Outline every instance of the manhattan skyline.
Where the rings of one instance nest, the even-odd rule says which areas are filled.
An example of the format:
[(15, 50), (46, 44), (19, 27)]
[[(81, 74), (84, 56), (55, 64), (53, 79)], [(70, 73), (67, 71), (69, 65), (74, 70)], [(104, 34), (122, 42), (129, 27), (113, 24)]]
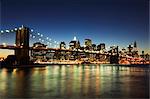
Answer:
[[(125, 0), (121, 1), (117, 0), (100, 0), (102, 1), (94, 0), (86, 0), (78, 1), (80, 0), (75, 1), (63, 0), (64, 1), (56, 0), (49, 0), (23, 0), (25, 1), (15, 0), (12, 1), (8, 0), (1, 0), (1, 20), (0, 29), (2, 30), (9, 29), (23, 25), (34, 29), (39, 32), (43, 33), (46, 36), (48, 36), (55, 40), (59, 42), (63, 41), (68, 44), (72, 40), (75, 35), (80, 42), (82, 46), (85, 38), (92, 39), (93, 44), (105, 43), (108, 48), (112, 45), (117, 45), (121, 47), (119, 48), (126, 47), (130, 44), (136, 41), (140, 50), (140, 51), (145, 50), (148, 54), (149, 48), (149, 27), (148, 23), (149, 19), (149, 4), (148, 0)], [(1, 43), (6, 40), (10, 43), (14, 43), (14, 40), (7, 40), (9, 36), (4, 36), (0, 38)]]

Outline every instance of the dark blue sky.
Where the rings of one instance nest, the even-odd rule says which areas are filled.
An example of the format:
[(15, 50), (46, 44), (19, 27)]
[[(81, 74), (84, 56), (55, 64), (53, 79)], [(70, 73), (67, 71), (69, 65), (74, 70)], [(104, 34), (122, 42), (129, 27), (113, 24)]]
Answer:
[(118, 45), (122, 47), (125, 47), (132, 42), (137, 41), (139, 47), (143, 49), (148, 50), (149, 46), (148, 44), (149, 32), (149, 27), (148, 23), (149, 15), (149, 7), (148, 0), (1, 0), (1, 29), (13, 28), (14, 27), (19, 26), (23, 24), (29, 27), (33, 28), (37, 31), (58, 41), (64, 41), (68, 44), (73, 38), (73, 36), (77, 36), (82, 45), (85, 38), (90, 38), (94, 43), (98, 44), (103, 42), (106, 43), (106, 46), (114, 45)]

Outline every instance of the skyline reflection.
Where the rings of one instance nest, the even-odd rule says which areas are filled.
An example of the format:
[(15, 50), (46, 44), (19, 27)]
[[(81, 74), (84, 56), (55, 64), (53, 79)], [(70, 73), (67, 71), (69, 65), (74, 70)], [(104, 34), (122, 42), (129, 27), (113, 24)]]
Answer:
[(9, 70), (5, 69), (1, 69), (0, 72), (0, 96), (4, 98), (40, 98), (44, 97), (49, 98), (47, 97), (56, 98), (81, 98), (81, 99), (86, 98), (117, 98), (121, 97), (136, 98), (144, 97), (145, 98), (149, 96), (149, 90), (147, 86), (149, 86), (149, 82), (148, 78), (149, 74), (149, 70), (143, 69), (145, 68), (129, 67), (123, 67), (119, 68), (114, 66), (92, 65), (57, 65), (53, 66), (49, 66), (42, 68), (20, 69)]

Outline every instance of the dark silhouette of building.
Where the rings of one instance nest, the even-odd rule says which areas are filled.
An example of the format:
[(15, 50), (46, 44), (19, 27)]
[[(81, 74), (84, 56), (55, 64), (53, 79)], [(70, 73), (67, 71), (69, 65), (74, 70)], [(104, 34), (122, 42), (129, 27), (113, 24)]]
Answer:
[(134, 48), (137, 48), (137, 44), (135, 40), (134, 44)]
[(86, 50), (92, 50), (92, 40), (90, 39), (85, 39), (84, 44)]
[(106, 49), (105, 48), (105, 43), (100, 43), (97, 47), (97, 49), (98, 51)]
[(96, 51), (97, 47), (96, 49), (96, 44), (92, 44), (92, 50), (95, 51)]
[(77, 49), (76, 50), (80, 48), (80, 42), (78, 41), (71, 41), (69, 44), (69, 49), (73, 50)]
[(66, 45), (65, 42), (61, 42), (60, 45), (60, 49), (66, 49)]
[(4, 67), (9, 67), (16, 64), (16, 60), (17, 60), (15, 55), (8, 55), (6, 59), (3, 61), (2, 62), (1, 66)]
[(127, 54), (131, 56), (132, 56), (132, 52), (133, 48), (132, 45), (129, 45)]
[[(111, 51), (110, 60), (110, 64), (118, 64), (119, 62), (119, 56), (118, 47), (119, 46), (115, 47), (116, 53), (115, 55), (113, 51)], [(113, 50), (113, 49), (112, 48), (112, 50)]]
[(105, 48), (105, 43), (101, 43), (100, 46), (100, 50), (104, 50)]
[(15, 50), (15, 54), (17, 62), (17, 64), (21, 65), (22, 64), (29, 64), (29, 28), (23, 26), (21, 27), (20, 28), (16, 30), (16, 46), (20, 48), (16, 49)]

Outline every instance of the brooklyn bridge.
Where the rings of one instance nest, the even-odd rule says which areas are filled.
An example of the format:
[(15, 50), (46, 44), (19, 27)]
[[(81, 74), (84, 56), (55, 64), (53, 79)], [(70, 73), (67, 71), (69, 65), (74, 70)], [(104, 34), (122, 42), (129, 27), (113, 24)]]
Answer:
[[(69, 63), (70, 61), (79, 63), (84, 62), (91, 63), (89, 62), (98, 63), (113, 63), (118, 64), (120, 56), (119, 57), (118, 46), (115, 47), (110, 50), (111, 51), (106, 52), (102, 52), (99, 50), (92, 49), (88, 48), (89, 49), (79, 47), (79, 44), (72, 45), (75, 47), (73, 48), (71, 47), (66, 49), (65, 44), (61, 45), (62, 42), (60, 43), (50, 38), (39, 32), (35, 32), (34, 30), (24, 26), (22, 26), (20, 27), (8, 30), (2, 31), (4, 30), (1, 30), (0, 35), (2, 35), (6, 33), (15, 33), (16, 35), (15, 40), (15, 44), (13, 45), (7, 45), (6, 43), (2, 43), (2, 45), (0, 45), (0, 49), (5, 49), (14, 50), (14, 55), (9, 55), (6, 60), (14, 60), (13, 63), (14, 64), (22, 65), (23, 64), (30, 64), (31, 61), (35, 63), (36, 62), (40, 63), (45, 62), (51, 62), (65, 61)], [(31, 45), (30, 42), (31, 38), (35, 43), (30, 46)], [(126, 59), (127, 59), (127, 57), (123, 57)], [(130, 50), (130, 45), (129, 48)], [(38, 52), (38, 56), (37, 54)]]

